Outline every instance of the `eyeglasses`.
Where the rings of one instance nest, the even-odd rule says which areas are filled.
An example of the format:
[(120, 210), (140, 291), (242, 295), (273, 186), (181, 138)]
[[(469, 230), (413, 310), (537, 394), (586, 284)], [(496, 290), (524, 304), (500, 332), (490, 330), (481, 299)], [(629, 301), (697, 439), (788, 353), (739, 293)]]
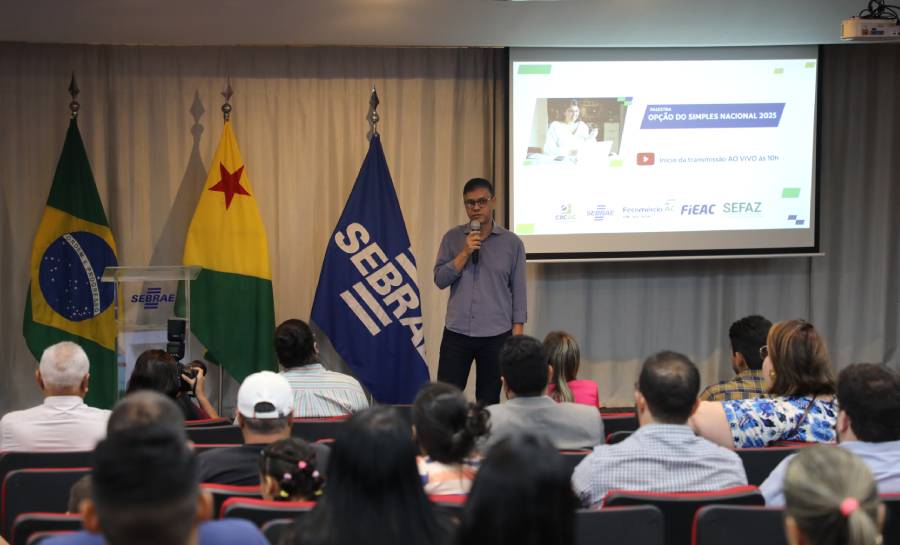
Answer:
[(474, 209), (476, 207), (483, 207), (487, 205), (493, 198), (493, 197), (489, 198), (482, 198), (475, 200), (469, 199), (464, 201), (465, 206), (470, 209)]
[(759, 348), (759, 355), (761, 360), (765, 360), (768, 356), (768, 349), (767, 345), (764, 345)]

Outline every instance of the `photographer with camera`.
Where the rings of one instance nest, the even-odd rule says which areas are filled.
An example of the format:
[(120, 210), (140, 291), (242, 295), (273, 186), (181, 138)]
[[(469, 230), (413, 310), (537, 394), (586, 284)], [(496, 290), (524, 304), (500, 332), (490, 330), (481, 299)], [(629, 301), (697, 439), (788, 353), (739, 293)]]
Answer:
[(182, 411), (186, 420), (198, 420), (218, 417), (218, 413), (208, 399), (205, 392), (205, 366), (202, 362), (194, 361), (187, 365), (181, 363), (171, 354), (164, 350), (152, 349), (143, 352), (138, 358), (126, 388), (126, 394), (141, 390), (151, 390), (159, 392), (174, 400)]

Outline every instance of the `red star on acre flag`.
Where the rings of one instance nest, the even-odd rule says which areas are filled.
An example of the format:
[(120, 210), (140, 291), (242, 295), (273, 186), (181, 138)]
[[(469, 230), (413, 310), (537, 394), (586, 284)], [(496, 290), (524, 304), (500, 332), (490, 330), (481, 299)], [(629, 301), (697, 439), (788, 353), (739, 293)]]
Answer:
[(226, 211), (229, 207), (235, 194), (250, 196), (249, 192), (240, 185), (240, 180), (244, 167), (242, 166), (232, 173), (229, 173), (227, 169), (220, 162), (220, 171), (221, 179), (217, 184), (209, 188), (210, 191), (216, 191), (223, 192), (225, 196)]

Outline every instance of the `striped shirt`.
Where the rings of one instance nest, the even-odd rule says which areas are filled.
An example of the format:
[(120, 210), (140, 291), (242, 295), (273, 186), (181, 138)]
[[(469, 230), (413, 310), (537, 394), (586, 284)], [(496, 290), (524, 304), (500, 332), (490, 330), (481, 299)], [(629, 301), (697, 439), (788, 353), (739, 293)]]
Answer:
[(449, 465), (433, 460), (429, 457), (418, 456), (417, 463), (419, 472), (426, 494), (433, 495), (450, 495), (467, 494), (471, 487), (480, 463), (480, 459), (468, 458), (461, 463)]
[(747, 484), (746, 474), (742, 462), (736, 453), (695, 435), (688, 425), (661, 424), (653, 423), (641, 427), (625, 440), (616, 444), (598, 446), (578, 464), (573, 473), (572, 480), (573, 489), (585, 506), (599, 505), (608, 491), (618, 489), (652, 492), (693, 492), (718, 490)]
[(767, 395), (761, 370), (746, 370), (729, 380), (720, 382), (709, 386), (699, 395), (699, 399), (703, 401), (723, 401), (765, 397)]
[(289, 382), (293, 391), (294, 399), (293, 416), (297, 418), (326, 417), (347, 415), (368, 408), (368, 400), (359, 382), (351, 376), (327, 370), (319, 362), (304, 366), (288, 369), (281, 373)]

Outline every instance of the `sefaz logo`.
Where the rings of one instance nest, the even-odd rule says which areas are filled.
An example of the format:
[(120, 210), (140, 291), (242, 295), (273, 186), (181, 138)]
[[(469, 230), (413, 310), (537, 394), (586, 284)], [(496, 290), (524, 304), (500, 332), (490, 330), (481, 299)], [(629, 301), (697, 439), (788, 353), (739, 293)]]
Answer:
[(681, 215), (715, 215), (716, 204), (686, 204), (681, 206)]
[(148, 287), (144, 293), (131, 295), (131, 303), (142, 303), (145, 310), (149, 310), (158, 309), (160, 303), (174, 303), (176, 299), (176, 294), (172, 293), (168, 294), (162, 293), (162, 288), (157, 287), (153, 288)]
[(733, 215), (753, 215), (762, 213), (762, 202), (758, 201), (754, 202), (727, 202), (723, 204), (723, 213)]
[(655, 164), (655, 152), (639, 152), (636, 156), (636, 164), (639, 166), (649, 166)]

